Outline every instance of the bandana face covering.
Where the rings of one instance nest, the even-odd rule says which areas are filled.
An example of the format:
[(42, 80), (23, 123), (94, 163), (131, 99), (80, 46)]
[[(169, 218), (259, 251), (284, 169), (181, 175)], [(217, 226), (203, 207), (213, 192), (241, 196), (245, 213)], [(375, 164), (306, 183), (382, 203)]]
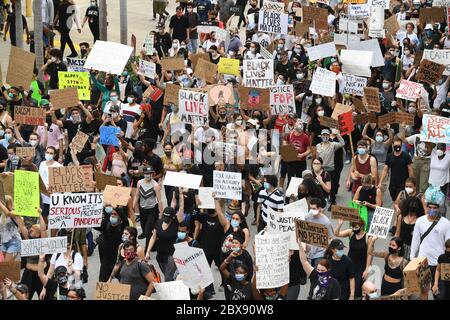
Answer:
[(327, 288), (329, 284), (329, 280), (330, 278), (328, 270), (327, 272), (318, 272), (318, 278), (320, 287)]

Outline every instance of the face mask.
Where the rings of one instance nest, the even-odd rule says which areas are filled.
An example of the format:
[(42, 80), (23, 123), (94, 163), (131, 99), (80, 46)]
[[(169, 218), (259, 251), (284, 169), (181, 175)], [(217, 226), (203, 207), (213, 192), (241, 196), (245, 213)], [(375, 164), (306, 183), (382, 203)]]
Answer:
[(128, 236), (124, 235), (123, 234), (121, 238), (122, 242), (124, 242), (128, 241)]
[(379, 297), (378, 293), (376, 292), (372, 292), (374, 293), (369, 293), (368, 296), (370, 299), (374, 299)]
[(67, 283), (68, 279), (67, 275), (61, 275), (63, 276), (58, 276), (57, 279), (59, 285), (65, 285)]
[(134, 98), (128, 97), (127, 100), (128, 103), (131, 104), (134, 102)]
[(113, 210), (113, 208), (111, 207), (105, 207), (105, 211), (107, 214), (111, 214)]
[(240, 222), (236, 220), (231, 220), (231, 224), (232, 228), (238, 228), (240, 224)]
[(135, 259), (136, 257), (136, 252), (133, 251), (133, 252), (126, 251), (124, 255), (126, 260), (131, 261)]
[(396, 254), (398, 250), (391, 247), (389, 247), (388, 250), (390, 254)]
[(337, 250), (336, 252), (336, 256), (341, 257), (344, 255), (344, 250), (343, 249), (341, 250)]
[(302, 73), (298, 73), (297, 75), (296, 73), (296, 77), (298, 80), (302, 80), (304, 78), (304, 74)]
[(170, 217), (164, 216), (162, 219), (163, 223), (169, 224), (172, 220)]
[(14, 99), (14, 94), (12, 93), (8, 93), (8, 96), (10, 99)]
[(72, 116), (72, 119), (73, 123), (77, 123), (76, 124), (81, 122), (81, 116), (77, 115), (78, 116)]
[(276, 300), (276, 296), (265, 296), (264, 299), (266, 300), (270, 300), (271, 301)]
[(320, 104), (322, 102), (322, 98), (316, 98), (315, 100), (316, 104)]
[(239, 282), (243, 281), (245, 278), (245, 274), (235, 274), (235, 279)]
[(282, 44), (278, 44), (277, 46), (278, 50), (279, 50), (283, 49), (284, 45)]
[(390, 88), (390, 84), (388, 83), (383, 83), (382, 85), (384, 90), (385, 88), (386, 90)]
[(301, 52), (301, 48), (295, 47), (294, 50), (295, 53), (298, 54)]
[(173, 152), (164, 152), (167, 157), (171, 157), (172, 153)]
[(10, 141), (12, 139), (12, 135), (10, 134), (5, 134), (4, 137), (7, 141)]
[(54, 62), (58, 61), (57, 60), (57, 58), (55, 57), (51, 57), (51, 61)]
[(318, 214), (319, 212), (319, 210), (317, 209), (310, 209), (309, 212), (309, 214), (314, 215), (314, 216)]
[(416, 108), (414, 107), (408, 107), (408, 112), (411, 113), (415, 113), (416, 112)]
[(111, 102), (116, 103), (118, 101), (118, 97), (116, 96), (111, 96), (110, 98)]
[(352, 229), (353, 233), (357, 234), (362, 230), (359, 228), (354, 228), (356, 229)]
[(257, 51), (256, 50), (255, 48), (250, 48), (251, 53), (253, 54)]
[(414, 190), (413, 188), (405, 187), (405, 190), (407, 194), (412, 194)]
[(184, 240), (186, 236), (186, 232), (179, 232), (178, 231), (177, 236), (179, 240)]
[(152, 175), (150, 174), (144, 174), (144, 178), (147, 180), (151, 180), (152, 179)]
[(313, 169), (315, 172), (319, 172), (321, 170), (322, 166), (320, 165), (315, 164), (313, 165)]
[(357, 151), (358, 149), (358, 154), (361, 155), (365, 155), (366, 153), (366, 149), (364, 148), (358, 148)]
[(317, 113), (319, 117), (323, 117), (325, 112), (323, 111), (325, 110), (321, 110), (317, 112)]
[(80, 51), (82, 55), (86, 55), (87, 51), (88, 50), (83, 49), (81, 50)]
[(401, 146), (394, 146), (393, 148), (395, 152), (400, 152), (401, 150)]
[(383, 142), (383, 136), (380, 136), (378, 134), (375, 138), (376, 141), (379, 142)]
[(276, 84), (279, 85), (283, 85), (284, 83), (284, 81), (280, 79), (277, 79)]
[(117, 216), (111, 216), (110, 219), (110, 223), (113, 225), (117, 225), (119, 222), (119, 220)]
[(187, 8), (187, 10), (190, 14), (193, 10), (192, 8)]
[(90, 5), (91, 7), (95, 7), (96, 5), (96, 3), (95, 2), (91, 2)]
[(328, 142), (329, 141), (329, 137), (321, 137), (322, 142)]
[(45, 160), (48, 161), (52, 161), (54, 157), (55, 156), (47, 153), (45, 155)]
[(436, 152), (438, 156), (438, 157), (442, 157), (445, 153), (445, 152), (439, 149), (436, 151)]
[(295, 125), (295, 128), (294, 128), (297, 132), (301, 132), (303, 130), (303, 126), (301, 125)]
[(174, 43), (173, 45), (172, 43), (172, 48), (175, 49), (179, 48), (178, 47), (178, 45)]
[(271, 186), (268, 182), (264, 182), (264, 188), (265, 190), (269, 190)]
[(35, 147), (38, 143), (38, 141), (36, 140), (30, 140), (29, 142), (32, 147)]
[(234, 252), (240, 252), (241, 248), (239, 247), (233, 247), (230, 249)]
[(439, 214), (439, 210), (437, 209), (429, 209), (428, 215), (431, 217), (433, 217), (433, 218), (438, 216)]

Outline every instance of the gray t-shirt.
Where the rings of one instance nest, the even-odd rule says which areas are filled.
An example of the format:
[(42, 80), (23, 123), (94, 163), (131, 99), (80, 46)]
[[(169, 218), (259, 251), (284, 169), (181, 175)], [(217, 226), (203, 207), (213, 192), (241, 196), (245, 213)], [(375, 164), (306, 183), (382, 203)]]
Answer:
[(145, 294), (148, 286), (148, 281), (144, 278), (150, 271), (150, 267), (146, 263), (136, 259), (129, 265), (125, 261), (123, 264), (120, 271), (120, 284), (127, 284), (131, 285), (130, 300), (138, 300), (140, 296)]
[[(311, 214), (308, 214), (305, 219), (305, 221), (316, 223), (324, 225), (328, 228), (328, 234), (329, 238), (334, 236), (334, 231), (331, 222), (328, 217), (323, 214), (319, 214), (318, 216), (315, 216)], [(309, 259), (313, 259), (320, 258), (324, 257), (326, 249), (325, 249), (321, 247), (311, 246), (307, 256)]]

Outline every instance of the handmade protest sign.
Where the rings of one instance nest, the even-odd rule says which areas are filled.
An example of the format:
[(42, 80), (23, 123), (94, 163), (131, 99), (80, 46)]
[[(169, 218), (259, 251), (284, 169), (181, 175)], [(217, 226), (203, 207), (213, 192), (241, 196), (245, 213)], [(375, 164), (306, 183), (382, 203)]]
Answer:
[(358, 21), (356, 21), (348, 19), (341, 17), (339, 20), (339, 31), (349, 32), (354, 33), (358, 33)]
[(77, 88), (73, 87), (69, 87), (71, 88), (67, 88), (58, 90), (54, 90), (50, 91), (50, 100), (54, 109), (67, 108), (71, 108), (78, 105), (79, 101), (78, 92)]
[(32, 80), (35, 61), (35, 54), (24, 50), (18, 47), (11, 46), (9, 58), (9, 61), (6, 79), (6, 83), (12, 86), (19, 87), (23, 87), (26, 91), (30, 86)]
[(331, 116), (332, 119), (339, 120), (339, 115), (340, 115), (347, 112), (352, 111), (352, 107), (349, 105), (345, 105), (340, 103), (336, 103)]
[(190, 54), (190, 59), (193, 65), (196, 66), (199, 59), (202, 59), (206, 61), (210, 62), (210, 58), (208, 53), (198, 53), (196, 54)]
[(234, 92), (233, 88), (231, 84), (227, 84), (229, 85), (215, 85), (210, 87), (208, 94), (208, 98), (209, 106), (213, 106), (218, 104), (221, 102), (227, 104), (233, 104), (234, 106), (235, 101), (234, 96)]
[(380, 112), (381, 110), (380, 100), (379, 93), (379, 89), (375, 87), (365, 87), (364, 90), (364, 97), (366, 110), (369, 112)]
[(294, 177), (292, 177), (290, 181), (289, 185), (286, 191), (286, 197), (290, 197), (292, 195), (297, 195), (298, 193), (298, 188), (302, 182), (303, 180), (302, 178)]
[(231, 13), (236, 16), (240, 16), (241, 15), (243, 11), (243, 7), (238, 5), (234, 5), (230, 7), (230, 13)]
[(96, 184), (96, 188), (101, 191), (104, 190), (107, 185), (116, 186), (117, 186), (117, 177), (97, 172), (94, 172), (94, 177)]
[(67, 70), (70, 72), (85, 72), (87, 71), (84, 67), (86, 60), (81, 58), (74, 58), (66, 57), (67, 65)]
[(4, 194), (0, 194), (1, 195), (6, 195), (13, 196), (14, 192), (13, 181), (14, 177), (9, 175), (0, 175), (0, 185), (2, 185)]
[(21, 257), (36, 256), (42, 254), (46, 254), (63, 253), (67, 251), (67, 236), (62, 237), (41, 238), (26, 240), (21, 240)]
[(295, 113), (295, 99), (293, 85), (278, 85), (270, 88), (270, 102), (271, 110), (272, 114), (284, 114)]
[(348, 111), (348, 112), (343, 113), (338, 116), (338, 120), (340, 133), (343, 136), (349, 134), (354, 131), (353, 115), (352, 111)]
[(166, 59), (161, 59), (160, 64), (163, 70), (172, 70), (177, 71), (175, 70), (180, 70), (184, 69), (185, 66), (184, 59), (180, 58), (164, 58)]
[(39, 177), (39, 173), (30, 171), (18, 170), (14, 170), (14, 211), (16, 215), (22, 216), (35, 217), (39, 217), (40, 200)]
[(48, 191), (51, 193), (78, 192), (90, 192), (94, 190), (93, 175), (92, 165), (84, 165), (82, 166), (56, 167), (49, 167), (49, 184)]
[(445, 117), (441, 117), (436, 115), (424, 114), (422, 121), (422, 128), (420, 137), (421, 141), (427, 142), (438, 143), (450, 143), (450, 119)]
[(32, 158), (34, 157), (36, 152), (36, 148), (34, 147), (17, 147), (16, 150), (16, 154), (18, 157), (25, 158)]
[(443, 22), (441, 23), (447, 22), (447, 16), (445, 8), (435, 7), (431, 7), (433, 8), (420, 8), (419, 13), (419, 19), (421, 24)]
[(164, 178), (163, 185), (178, 187), (181, 187), (191, 189), (199, 189), (202, 179), (203, 176), (201, 175), (190, 174), (172, 171), (167, 171), (165, 176)]
[(156, 64), (150, 61), (139, 59), (139, 63), (138, 74), (149, 78), (154, 79), (156, 72)]
[(80, 153), (83, 149), (85, 145), (89, 138), (89, 135), (86, 134), (80, 131), (77, 132), (77, 133), (70, 144), (71, 148), (75, 150), (76, 150), (77, 153)]
[(395, 115), (395, 123), (409, 125), (414, 125), (415, 121), (415, 115), (413, 114), (408, 113), (404, 112), (396, 112)]
[(369, 0), (368, 3), (370, 3), (371, 6), (378, 6), (383, 8), (383, 9), (387, 10), (389, 9), (390, 1), (391, 0)]
[(429, 50), (431, 49), (426, 49), (424, 50), (423, 51), (422, 60), (426, 59), (427, 60), (444, 65), (445, 65), (444, 75), (450, 75), (450, 49), (437, 49)]
[(368, 114), (366, 113), (362, 114), (359, 114), (353, 115), (353, 120), (354, 124), (359, 125), (364, 125), (369, 122)]
[(366, 3), (362, 3), (364, 4), (349, 4), (348, 7), (348, 15), (352, 18), (368, 18), (370, 15), (370, 4)]
[(187, 286), (192, 289), (198, 290), (198, 287), (205, 288), (215, 281), (205, 255), (203, 249), (199, 248), (194, 248), (187, 245), (187, 242), (183, 242), (174, 245), (175, 249), (173, 256), (174, 261), (179, 273), (182, 277), (183, 283)]
[(440, 277), (442, 281), (450, 281), (450, 263), (441, 263), (440, 265), (441, 269), (440, 271), (441, 277)]
[(288, 35), (288, 14), (283, 12), (282, 13), (274, 11), (268, 10), (259, 10), (258, 30), (261, 32), (273, 33), (277, 34)]
[(14, 107), (14, 117), (15, 123), (20, 124), (36, 126), (44, 126), (46, 117), (46, 110), (42, 108), (31, 107), (19, 106)]
[(296, 225), (296, 229), (297, 239), (299, 239), (304, 243), (320, 247), (327, 248), (328, 246), (328, 240), (329, 236), (328, 233), (328, 229), (325, 225), (311, 222), (304, 221), (299, 219), (295, 220)]
[(199, 59), (196, 65), (195, 64), (195, 69), (194, 76), (204, 79), (205, 79), (206, 83), (211, 84), (216, 82), (216, 79), (215, 79), (218, 68), (217, 64), (215, 64), (203, 59)]
[(298, 36), (302, 36), (309, 31), (309, 25), (305, 23), (296, 21), (295, 26), (295, 34)]
[(290, 144), (286, 144), (288, 145), (282, 145), (280, 146), (280, 150), (281, 158), (284, 160), (282, 161), (289, 162), (298, 161), (298, 152), (296, 148), (292, 145)]
[(325, 127), (332, 128), (339, 128), (339, 121), (335, 119), (329, 117), (325, 117), (325, 116), (323, 117), (319, 117), (319, 121), (320, 125)]
[(400, 30), (400, 26), (398, 22), (397, 17), (394, 15), (391, 16), (391, 17), (384, 21), (384, 28), (385, 28), (388, 34), (394, 35)]
[(100, 144), (105, 145), (119, 146), (119, 140), (117, 136), (117, 135), (120, 131), (120, 128), (112, 126), (106, 126), (102, 125), (100, 128)]
[(219, 171), (213, 170), (213, 186), (214, 192), (217, 198), (233, 199), (242, 200), (242, 174), (239, 172), (235, 172)]
[(267, 88), (273, 85), (274, 69), (274, 64), (273, 60), (265, 59), (257, 59), (253, 60), (243, 60), (243, 87)]
[(342, 33), (334, 33), (333, 39), (335, 44), (337, 47), (337, 49), (343, 49), (343, 48), (339, 46), (344, 46), (349, 49), (350, 44), (357, 43), (361, 42), (360, 41), (360, 36), (356, 34)]
[(364, 94), (364, 88), (365, 88), (367, 84), (367, 80), (366, 78), (349, 75), (345, 74), (347, 75), (344, 75), (344, 86), (343, 93), (345, 94), (349, 94), (359, 96), (363, 96)]
[(195, 125), (206, 125), (208, 122), (208, 114), (209, 110), (208, 99), (208, 94), (203, 92), (198, 92), (187, 90), (180, 90), (178, 99), (179, 103), (178, 117), (179, 115), (181, 123), (189, 123)]
[(159, 294), (160, 300), (190, 300), (190, 296), (189, 287), (184, 284), (180, 279), (179, 281), (169, 281), (161, 283), (154, 283), (156, 291)]
[(165, 89), (164, 93), (164, 97), (163, 104), (166, 105), (172, 104), (174, 105), (178, 105), (178, 92), (180, 88), (180, 86), (179, 85), (167, 83)]
[(431, 271), (429, 267), (428, 260), (426, 257), (415, 257), (417, 258), (412, 258), (410, 262), (404, 267), (403, 272), (404, 285), (408, 294), (421, 294), (425, 293), (428, 298), (428, 292), (430, 289), (430, 284), (432, 279), (431, 275)]
[(369, 226), (368, 236), (376, 236), (384, 239), (387, 237), (391, 223), (394, 214), (394, 210), (392, 209), (380, 207), (376, 207), (370, 227)]
[(314, 72), (310, 89), (314, 94), (319, 94), (325, 96), (333, 97), (336, 92), (336, 73), (333, 72), (321, 67), (317, 67), (316, 71)]
[(370, 68), (372, 63), (373, 54), (371, 51), (351, 50), (341, 50), (340, 57), (342, 64), (342, 72), (345, 73), (354, 75), (358, 76), (369, 77), (371, 76), (371, 72)]
[(256, 272), (256, 285), (257, 289), (277, 288), (289, 283), (289, 235), (279, 234), (264, 234), (264, 235), (255, 235), (255, 263), (258, 268)]
[(244, 109), (253, 110), (257, 109), (260, 110), (268, 110), (270, 107), (270, 90), (267, 88), (263, 89), (255, 88), (250, 88), (239, 86), (238, 90), (240, 98), (240, 107)]
[(122, 284), (114, 282), (97, 282), (95, 291), (94, 300), (130, 300), (131, 285), (126, 284)]
[(327, 43), (307, 48), (308, 56), (311, 62), (323, 58), (335, 56), (337, 54), (336, 47), (334, 42), (330, 42), (328, 43)]
[(302, 18), (304, 23), (305, 23), (309, 26), (314, 28), (317, 30), (327, 30), (328, 28), (328, 23), (327, 19), (328, 13), (327, 9), (308, 6), (303, 6), (302, 9), (303, 9), (303, 13)]
[(378, 125), (381, 129), (382, 128), (386, 127), (387, 124), (391, 124), (395, 123), (395, 114), (394, 112), (390, 112), (390, 113), (385, 114), (378, 117)]
[(50, 229), (73, 228), (77, 228), (98, 227), (101, 225), (103, 210), (103, 193), (66, 193), (62, 194), (58, 193), (53, 193), (51, 196), (50, 209), (48, 228)]
[[(72, 107), (77, 105), (79, 100), (90, 100), (90, 94), (91, 94), (89, 72), (68, 72), (58, 71), (58, 89), (74, 88), (73, 87), (77, 88), (78, 94), (78, 98), (77, 102)], [(51, 97), (53, 106), (56, 107), (60, 107), (54, 104), (53, 97)]]
[(147, 56), (148, 55), (152, 55), (154, 50), (154, 36), (153, 34), (149, 34), (145, 37), (144, 42), (144, 44)]
[(114, 186), (110, 185), (106, 185), (103, 194), (104, 195), (103, 200), (105, 204), (107, 204), (125, 206), (127, 205), (130, 198), (131, 190), (131, 188)]
[(350, 208), (338, 205), (333, 205), (332, 208), (332, 213), (331, 218), (334, 219), (342, 219), (348, 221), (357, 223), (359, 220), (359, 214), (358, 210), (354, 208)]
[(371, 39), (371, 40), (352, 42), (347, 45), (347, 49), (351, 50), (364, 51), (368, 51), (372, 52), (372, 60), (370, 66), (375, 68), (376, 67), (384, 66), (384, 57), (381, 51), (380, 46), (377, 39)]
[(199, 187), (199, 191), (198, 196), (201, 203), (198, 207), (200, 208), (207, 209), (214, 209), (215, 207), (215, 202), (213, 197), (212, 196), (213, 191), (214, 193), (214, 189), (210, 187)]
[(218, 73), (222, 74), (226, 74), (239, 76), (240, 74), (240, 61), (237, 59), (233, 59), (229, 58), (221, 57), (218, 64)]
[(133, 51), (133, 47), (124, 45), (117, 43), (112, 42), (108, 42), (97, 40), (91, 50), (84, 66), (84, 68), (89, 70), (92, 69), (117, 75), (121, 75)]
[(421, 61), (419, 70), (416, 76), (417, 81), (420, 81), (436, 85), (441, 78), (446, 67), (445, 65), (439, 64), (425, 59)]
[(284, 3), (276, 2), (277, 1), (264, 0), (262, 4), (262, 6), (261, 10), (270, 10), (276, 12), (284, 12), (285, 10), (284, 5), (285, 7)]
[(423, 85), (419, 83), (406, 80), (402, 79), (400, 82), (400, 85), (396, 93), (396, 98), (406, 99), (407, 100), (412, 101), (416, 101), (419, 97), (423, 88)]
[(20, 282), (20, 278), (21, 262), (20, 260), (17, 261), (7, 262), (6, 261), (0, 262), (0, 281), (2, 281), (2, 283), (5, 278), (7, 278), (14, 282)]
[(384, 11), (383, 7), (377, 6), (371, 6), (370, 9), (370, 18), (368, 24), (369, 30), (368, 34), (370, 37), (377, 38), (383, 38), (385, 34), (384, 25)]

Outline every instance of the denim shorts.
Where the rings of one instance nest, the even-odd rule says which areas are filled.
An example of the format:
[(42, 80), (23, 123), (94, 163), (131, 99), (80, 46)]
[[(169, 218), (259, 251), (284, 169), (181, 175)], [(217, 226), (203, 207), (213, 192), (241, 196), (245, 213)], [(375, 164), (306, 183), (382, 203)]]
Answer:
[(12, 239), (7, 242), (1, 244), (1, 251), (5, 253), (20, 253), (21, 251), (21, 240), (19, 239)]

